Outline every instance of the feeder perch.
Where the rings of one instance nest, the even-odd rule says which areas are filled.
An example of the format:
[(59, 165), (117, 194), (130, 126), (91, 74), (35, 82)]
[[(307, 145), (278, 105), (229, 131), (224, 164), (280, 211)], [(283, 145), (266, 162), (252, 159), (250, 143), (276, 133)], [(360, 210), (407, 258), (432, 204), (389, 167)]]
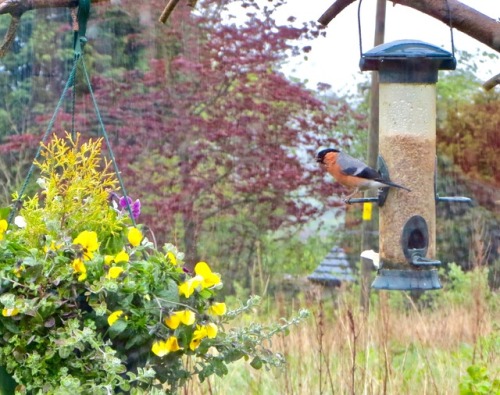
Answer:
[[(383, 206), (387, 198), (390, 188), (388, 187), (379, 188), (377, 197), (352, 198), (346, 201), (347, 204), (360, 203), (376, 203), (379, 207)], [(377, 170), (381, 176), (385, 180), (390, 180), (389, 174), (386, 163), (381, 156), (378, 156), (377, 163)]]
[(441, 201), (435, 193), (436, 153), (436, 85), (439, 70), (453, 70), (456, 66), (455, 56), (436, 46), (417, 40), (399, 40), (380, 45), (362, 55), (360, 65), (361, 71), (378, 71), (380, 84), (379, 89), (379, 153), (386, 165), (386, 172), (393, 181), (409, 188), (411, 192), (393, 189), (386, 197), (384, 203), (380, 204), (379, 227), (379, 248), (381, 267), (372, 285), (375, 289), (406, 290), (428, 290), (441, 288), (436, 268), (441, 263), (435, 259), (436, 221), (435, 214), (437, 201)]

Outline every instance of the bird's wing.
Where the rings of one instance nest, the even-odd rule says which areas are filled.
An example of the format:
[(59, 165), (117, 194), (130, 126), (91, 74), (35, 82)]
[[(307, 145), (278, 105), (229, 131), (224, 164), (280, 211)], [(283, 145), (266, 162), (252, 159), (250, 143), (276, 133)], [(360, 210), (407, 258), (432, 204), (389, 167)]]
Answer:
[(354, 176), (367, 179), (376, 180), (381, 179), (381, 174), (361, 161), (352, 157), (345, 153), (341, 153), (338, 158), (337, 162), (343, 174), (348, 175)]

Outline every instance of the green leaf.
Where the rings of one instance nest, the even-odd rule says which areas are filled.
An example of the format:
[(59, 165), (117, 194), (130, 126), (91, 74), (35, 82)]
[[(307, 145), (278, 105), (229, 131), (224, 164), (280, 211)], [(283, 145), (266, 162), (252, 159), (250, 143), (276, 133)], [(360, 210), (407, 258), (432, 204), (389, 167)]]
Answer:
[(4, 293), (4, 294), (0, 296), (0, 303), (4, 305), (6, 308), (10, 308), (14, 307), (15, 299), (15, 295), (10, 293)]
[(224, 357), (225, 361), (229, 363), (234, 362), (246, 356), (246, 355), (243, 351), (236, 349), (231, 349), (231, 350), (224, 354)]
[(6, 328), (9, 332), (17, 334), (21, 333), (21, 331), (18, 325), (18, 322), (11, 319), (5, 319), (0, 323), (4, 326), (5, 330)]
[(130, 338), (127, 342), (125, 346), (125, 349), (129, 350), (135, 346), (141, 345), (145, 343), (149, 338), (141, 333)]
[(117, 253), (123, 249), (124, 245), (124, 240), (122, 234), (111, 234), (103, 241), (102, 246), (102, 253), (112, 255)]
[(228, 369), (226, 365), (223, 360), (217, 359), (215, 359), (213, 364), (214, 368), (214, 371), (217, 376), (221, 377), (227, 374), (228, 373)]
[(206, 300), (210, 299), (213, 295), (213, 292), (208, 289), (204, 289), (200, 291), (199, 294), (200, 297)]
[(250, 364), (253, 368), (258, 370), (262, 368), (263, 364), (263, 362), (261, 358), (257, 356), (250, 362)]
[(114, 323), (108, 330), (108, 332), (111, 338), (114, 338), (124, 331), (127, 328), (128, 324), (126, 320), (120, 319)]
[(58, 351), (60, 358), (65, 359), (69, 357), (72, 353), (73, 352), (72, 348), (68, 347), (60, 347)]
[(178, 287), (174, 280), (170, 279), (167, 282), (166, 287), (156, 292), (156, 296), (160, 298), (160, 302), (163, 307), (175, 307), (179, 300), (179, 294)]
[(7, 220), (11, 210), (10, 208), (7, 208), (3, 207), (5, 208), (0, 208), (0, 219), (4, 219)]

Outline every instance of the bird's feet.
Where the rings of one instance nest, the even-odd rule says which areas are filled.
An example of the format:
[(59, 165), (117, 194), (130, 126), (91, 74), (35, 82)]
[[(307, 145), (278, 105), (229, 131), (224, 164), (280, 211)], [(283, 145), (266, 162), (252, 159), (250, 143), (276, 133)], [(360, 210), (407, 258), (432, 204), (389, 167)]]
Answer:
[(344, 202), (344, 203), (348, 204), (352, 204), (351, 199), (359, 190), (357, 187), (353, 192), (346, 196), (343, 193), (341, 197), (341, 198)]

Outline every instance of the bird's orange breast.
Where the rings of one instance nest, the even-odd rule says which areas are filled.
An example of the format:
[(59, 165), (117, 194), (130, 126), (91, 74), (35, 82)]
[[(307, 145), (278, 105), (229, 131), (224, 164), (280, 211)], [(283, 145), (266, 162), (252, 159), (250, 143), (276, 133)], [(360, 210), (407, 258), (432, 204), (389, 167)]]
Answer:
[(339, 153), (335, 152), (331, 152), (326, 154), (323, 161), (325, 168), (329, 174), (333, 176), (337, 182), (349, 188), (359, 188), (365, 186), (366, 183), (368, 183), (368, 180), (358, 177), (344, 174), (341, 167), (338, 165), (337, 160)]

